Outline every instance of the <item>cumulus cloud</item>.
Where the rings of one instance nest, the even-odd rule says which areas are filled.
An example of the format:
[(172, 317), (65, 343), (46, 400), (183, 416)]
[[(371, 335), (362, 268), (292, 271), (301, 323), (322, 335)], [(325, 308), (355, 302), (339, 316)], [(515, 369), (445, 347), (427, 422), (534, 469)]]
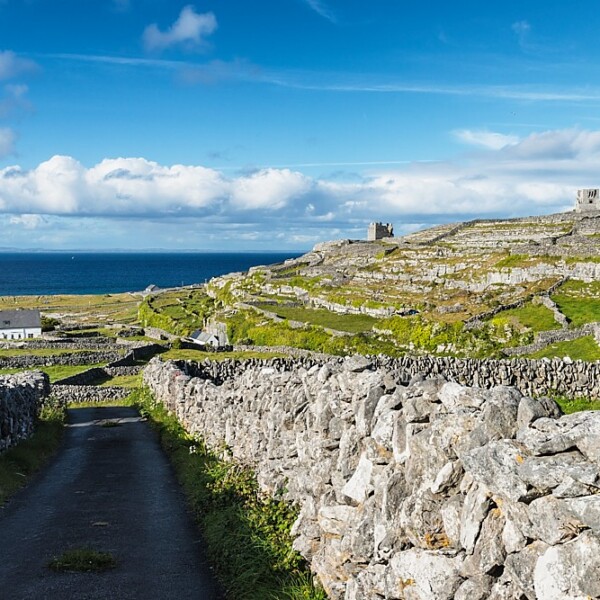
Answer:
[(4, 157), (13, 153), (14, 149), (14, 145), (16, 137), (14, 132), (9, 128), (0, 128), (0, 158)]
[(514, 135), (508, 135), (484, 130), (476, 131), (464, 129), (453, 132), (456, 138), (465, 143), (494, 150), (498, 150), (507, 146), (517, 144), (519, 141), (519, 137)]
[(177, 20), (166, 31), (161, 31), (157, 24), (151, 24), (144, 30), (143, 39), (146, 49), (152, 51), (160, 51), (172, 46), (183, 46), (187, 48), (202, 48), (206, 43), (205, 38), (213, 33), (217, 28), (217, 21), (215, 15), (211, 12), (200, 14), (195, 12), (194, 6), (188, 5), (183, 8)]
[(232, 182), (231, 202), (233, 206), (242, 210), (269, 209), (276, 210), (286, 207), (292, 199), (304, 196), (311, 188), (311, 180), (300, 173), (291, 171), (287, 169), (263, 169), (247, 177), (242, 177)]
[[(40, 224), (37, 216), (52, 215), (52, 219), (68, 217), (72, 220), (93, 217), (122, 223), (131, 222), (179, 223), (182, 229), (201, 228), (216, 240), (225, 229), (246, 235), (246, 240), (257, 239), (256, 232), (263, 232), (270, 241), (281, 231), (289, 231), (296, 241), (312, 238), (360, 236), (365, 223), (375, 219), (394, 220), (397, 231), (408, 230), (412, 225), (481, 217), (518, 216), (555, 212), (572, 208), (576, 188), (600, 186), (600, 131), (569, 129), (532, 134), (512, 143), (479, 142), (480, 150), (445, 162), (371, 167), (359, 177), (335, 178), (312, 178), (290, 168), (266, 168), (250, 173), (228, 176), (217, 170), (195, 165), (164, 165), (142, 158), (110, 158), (88, 168), (70, 156), (55, 156), (28, 171), (16, 165), (0, 169), (0, 213), (12, 216), (14, 225), (34, 227)], [(493, 132), (486, 132), (495, 140)]]

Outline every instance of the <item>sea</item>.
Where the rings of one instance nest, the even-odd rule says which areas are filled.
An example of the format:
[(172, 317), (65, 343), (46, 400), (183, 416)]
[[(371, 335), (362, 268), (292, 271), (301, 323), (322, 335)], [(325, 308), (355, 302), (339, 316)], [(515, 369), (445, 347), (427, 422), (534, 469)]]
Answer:
[(204, 283), (213, 277), (233, 272), (245, 271), (253, 266), (274, 264), (300, 255), (291, 253), (186, 253), (147, 252), (131, 253), (125, 252), (103, 253), (27, 252), (0, 252), (0, 296), (78, 294), (100, 294), (141, 291), (152, 284), (164, 288)]

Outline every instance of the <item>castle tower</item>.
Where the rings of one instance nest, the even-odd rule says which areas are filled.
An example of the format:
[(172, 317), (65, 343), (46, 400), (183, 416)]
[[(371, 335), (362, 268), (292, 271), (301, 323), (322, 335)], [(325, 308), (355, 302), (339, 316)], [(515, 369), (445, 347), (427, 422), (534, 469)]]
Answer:
[(575, 207), (575, 212), (579, 213), (583, 212), (600, 211), (600, 189), (578, 189)]
[(375, 241), (380, 239), (394, 237), (393, 230), (393, 225), (389, 223), (384, 224), (379, 222), (369, 223), (368, 232), (368, 241)]

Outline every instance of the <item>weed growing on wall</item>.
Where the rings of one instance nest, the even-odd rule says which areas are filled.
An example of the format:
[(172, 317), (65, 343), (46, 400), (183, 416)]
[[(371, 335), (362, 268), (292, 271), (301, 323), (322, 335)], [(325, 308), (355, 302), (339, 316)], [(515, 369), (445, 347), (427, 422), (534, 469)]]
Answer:
[(292, 549), (291, 527), (296, 517), (296, 510), (280, 498), (269, 497), (261, 493), (252, 471), (226, 458), (226, 448), (218, 455), (207, 448), (204, 443), (187, 434), (176, 418), (168, 414), (162, 405), (155, 404), (148, 390), (140, 390), (133, 393), (133, 398), (143, 415), (149, 417), (159, 433), (163, 446), (169, 455), (203, 533), (209, 555), (228, 597), (235, 600), (264, 600), (270, 598), (294, 600), (326, 600), (325, 593), (314, 586), (310, 573), (301, 556)]

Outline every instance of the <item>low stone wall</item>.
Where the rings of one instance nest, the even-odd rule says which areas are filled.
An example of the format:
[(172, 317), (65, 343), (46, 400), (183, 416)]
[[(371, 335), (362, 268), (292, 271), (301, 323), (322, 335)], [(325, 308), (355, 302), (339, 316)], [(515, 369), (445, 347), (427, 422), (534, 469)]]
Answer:
[(143, 369), (145, 365), (137, 365), (133, 366), (109, 367), (103, 368), (103, 372), (110, 377), (136, 375), (140, 373)]
[(564, 329), (540, 332), (533, 343), (528, 345), (503, 349), (503, 353), (508, 356), (513, 356), (525, 354), (531, 354), (539, 351), (554, 343), (560, 342), (571, 341), (587, 336), (593, 336), (596, 341), (600, 343), (600, 323), (588, 323), (579, 328), (571, 329)]
[(162, 329), (154, 327), (144, 327), (144, 334), (149, 337), (160, 340), (172, 341), (179, 338), (179, 336), (173, 334)]
[(565, 328), (569, 327), (569, 322), (567, 318), (560, 310), (557, 305), (550, 297), (550, 295), (540, 295), (533, 299), (533, 304), (540, 304), (552, 311), (555, 320), (560, 327)]
[[(432, 377), (440, 375), (451, 381), (469, 386), (489, 388), (499, 385), (514, 386), (523, 393), (535, 397), (548, 394), (600, 399), (600, 361), (588, 362), (557, 359), (504, 359), (498, 360), (427, 356), (407, 356), (396, 358), (382, 355), (370, 358), (355, 357), (356, 361), (370, 362), (393, 373), (405, 383), (417, 375)], [(196, 363), (189, 363), (186, 368), (195, 376), (222, 379), (242, 375), (248, 367), (269, 367), (273, 364), (289, 370), (299, 365), (308, 368), (328, 362), (343, 362), (342, 358), (307, 352), (291, 358), (239, 360), (228, 360), (217, 363), (207, 360)], [(279, 348), (283, 353), (286, 348)]]
[(91, 385), (108, 377), (104, 367), (94, 367), (94, 368), (88, 369), (82, 372), (56, 381), (53, 386), (60, 385)]
[(84, 385), (58, 385), (54, 384), (51, 390), (51, 399), (63, 405), (70, 403), (96, 402), (100, 403), (103, 402), (120, 400), (130, 395), (132, 390), (127, 388), (117, 387), (103, 387)]
[(194, 434), (201, 435), (211, 447), (222, 452), (224, 442), (233, 458), (255, 468), (262, 490), (280, 494), (300, 506), (300, 514), (293, 528), (294, 545), (306, 558), (333, 600), (502, 600), (527, 599), (560, 600), (600, 596), (600, 411), (560, 417), (557, 405), (549, 400), (531, 400), (509, 386), (483, 390), (448, 382), (441, 378), (414, 380), (407, 388), (399, 384), (392, 370), (376, 369), (365, 360), (353, 358), (310, 367), (280, 360), (261, 365), (254, 363), (232, 377), (224, 376), (232, 369), (216, 366), (220, 379), (190, 377), (173, 362), (150, 361), (143, 378), (154, 394)]
[(120, 357), (116, 360), (114, 360), (106, 366), (110, 367), (135, 366), (135, 361), (144, 361), (167, 349), (166, 346), (158, 344), (146, 344), (134, 347), (124, 357)]
[(377, 357), (378, 365), (392, 369), (400, 369), (410, 376), (421, 374), (427, 377), (442, 375), (450, 381), (454, 381), (463, 385), (488, 388), (500, 385), (514, 386), (525, 394), (533, 396), (556, 394), (572, 397), (586, 397), (593, 399), (600, 399), (600, 362), (588, 362), (557, 359), (512, 359), (502, 360), (480, 359), (464, 359), (449, 357), (419, 356), (421, 357), (406, 356), (396, 359)]
[(49, 379), (43, 372), (28, 372), (14, 375), (0, 376), (0, 453), (33, 433), (37, 417), (41, 407), (50, 390)]
[(27, 355), (7, 357), (0, 357), (0, 368), (33, 368), (41, 366), (48, 366), (61, 365), (74, 366), (98, 363), (111, 363), (121, 361), (122, 355), (116, 352), (89, 352), (83, 351), (78, 353), (47, 356)]
[(21, 348), (31, 349), (84, 350), (98, 350), (105, 351), (118, 349), (117, 345), (114, 340), (107, 338), (95, 338), (86, 340), (79, 338), (64, 338), (59, 340), (44, 340), (3, 342), (0, 347), (4, 349)]

